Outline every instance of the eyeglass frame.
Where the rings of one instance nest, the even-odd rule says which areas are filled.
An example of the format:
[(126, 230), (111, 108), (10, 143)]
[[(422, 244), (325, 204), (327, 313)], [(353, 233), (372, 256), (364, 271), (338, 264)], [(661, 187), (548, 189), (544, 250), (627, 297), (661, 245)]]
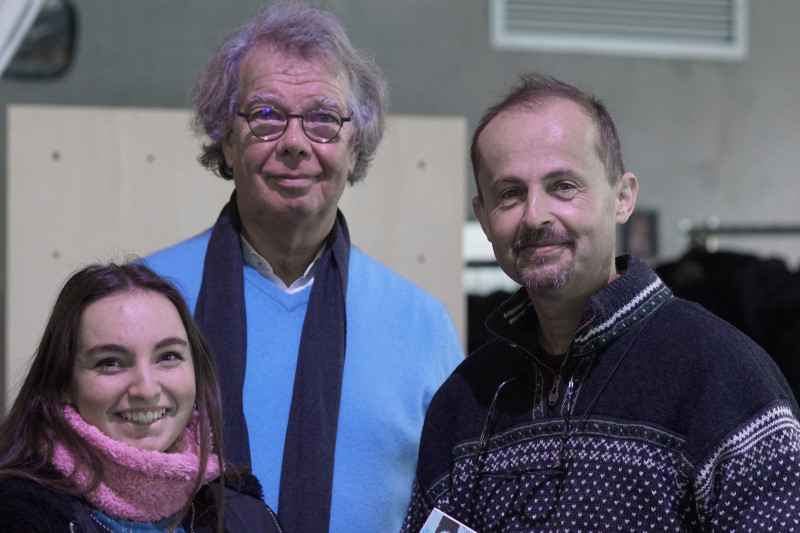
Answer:
[(485, 462), (484, 456), (488, 450), (488, 442), (493, 431), (493, 427), (496, 423), (495, 410), (499, 395), (503, 387), (518, 378), (511, 378), (500, 383), (491, 401), (475, 452), (473, 475), (501, 475), (505, 474), (512, 475), (524, 473), (553, 471), (566, 472), (566, 463), (564, 457), (564, 452), (571, 433), (570, 425), (574, 387), (574, 376), (571, 376), (568, 383), (567, 390), (566, 408), (563, 431), (561, 437), (557, 457), (553, 465), (529, 469), (519, 472), (504, 472), (483, 470), (482, 466)]
[[(551, 465), (543, 467), (531, 468), (513, 472), (489, 471), (482, 469), (485, 462), (485, 455), (488, 450), (488, 444), (496, 422), (496, 407), (500, 392), (508, 384), (518, 378), (514, 377), (504, 381), (498, 386), (490, 403), (486, 418), (476, 447), (472, 473), (476, 478), (487, 477), (514, 479), (518, 478), (525, 474), (529, 474), (541, 472), (562, 476), (566, 476), (567, 470), (567, 463), (565, 459), (565, 452), (571, 433), (570, 421), (573, 406), (574, 376), (571, 376), (567, 385), (566, 410), (564, 420), (564, 425), (555, 462)], [(473, 502), (470, 507), (474, 513), (477, 492), (473, 492), (472, 497)], [(526, 499), (527, 502), (534, 493), (530, 493)], [(518, 501), (516, 507), (520, 506)]]
[[(337, 138), (346, 122), (351, 122), (352, 116), (343, 117), (340, 113), (332, 109), (320, 108), (310, 109), (302, 114), (290, 113), (285, 113), (285, 121), (283, 129), (280, 134), (273, 138), (266, 138), (256, 135), (250, 123), (250, 118), (255, 112), (265, 109), (273, 109), (282, 113), (284, 112), (279, 109), (266, 106), (262, 107), (257, 107), (247, 113), (237, 111), (236, 115), (245, 119), (252, 134), (257, 138), (263, 141), (269, 142), (278, 140), (284, 135), (292, 118), (300, 119), (302, 129), (307, 138), (313, 142), (321, 144), (327, 144), (333, 141)], [(327, 140), (318, 140), (311, 137), (306, 129), (304, 117), (314, 111), (323, 111), (334, 114), (339, 117), (340, 121), (339, 128), (333, 136)]]

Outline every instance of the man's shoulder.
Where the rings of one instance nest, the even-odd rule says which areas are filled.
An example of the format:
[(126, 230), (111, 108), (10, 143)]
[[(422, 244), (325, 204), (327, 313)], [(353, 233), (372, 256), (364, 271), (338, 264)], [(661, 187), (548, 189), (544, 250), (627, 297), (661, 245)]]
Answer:
[(741, 331), (696, 303), (674, 298), (655, 317), (636, 352), (640, 364), (630, 366), (629, 371), (620, 368), (620, 380), (639, 383), (646, 392), (642, 399), (643, 405), (657, 403), (663, 412), (669, 412), (668, 405), (682, 416), (675, 419), (679, 434), (694, 436), (694, 441), (687, 444), (686, 456), (702, 457), (716, 444), (723, 435), (749, 420), (762, 410), (776, 402), (784, 402), (797, 412), (796, 404), (790, 388), (774, 361), (765, 350)]
[(413, 302), (417, 306), (421, 301), (439, 305), (442, 304), (425, 289), (388, 267), (355, 246), (351, 246), (350, 261), (349, 283), (363, 290), (377, 291), (393, 298), (400, 296)]
[(210, 228), (198, 234), (168, 247), (155, 252), (145, 257), (146, 264), (151, 265), (155, 268), (174, 268), (175, 266), (183, 264), (186, 260), (197, 259), (204, 260), (205, 254), (211, 233)]
[[(723, 389), (730, 387), (731, 380), (740, 380), (745, 377), (753, 383), (759, 382), (758, 390), (785, 395), (785, 380), (769, 354), (742, 331), (698, 304), (675, 297), (653, 317), (653, 323), (646, 328), (648, 332), (641, 338), (647, 348), (641, 351), (640, 357), (648, 357), (654, 365), (660, 364), (658, 359), (668, 364), (672, 370), (670, 374), (681, 380), (689, 378), (708, 380), (703, 390), (717, 386)], [(751, 394), (755, 392), (752, 388), (746, 388)]]
[(147, 256), (143, 258), (142, 262), (160, 275), (176, 285), (192, 308), (201, 283), (206, 251), (211, 233), (210, 228), (204, 232)]
[(381, 336), (389, 343), (404, 344), (407, 350), (413, 346), (433, 352), (447, 352), (451, 357), (438, 357), (439, 361), (447, 360), (447, 374), (451, 371), (456, 362), (463, 359), (463, 349), (451, 316), (445, 305), (424, 289), (387, 267), (357, 248), (351, 248), (347, 295), (348, 329), (373, 332), (368, 337)]
[(707, 348), (709, 352), (714, 353), (726, 352), (730, 358), (731, 352), (744, 353), (749, 357), (752, 352), (762, 352), (766, 355), (763, 349), (743, 332), (725, 320), (716, 315), (699, 304), (677, 297), (673, 297), (668, 305), (654, 317), (661, 332), (673, 335), (673, 341), (683, 345), (696, 347), (700, 349)]

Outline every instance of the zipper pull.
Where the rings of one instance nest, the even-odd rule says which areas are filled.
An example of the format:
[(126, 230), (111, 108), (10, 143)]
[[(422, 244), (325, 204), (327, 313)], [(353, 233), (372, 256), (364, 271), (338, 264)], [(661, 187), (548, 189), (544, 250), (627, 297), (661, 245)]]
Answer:
[[(554, 377), (554, 381), (553, 385), (549, 394), (549, 405), (554, 407), (557, 402), (558, 398), (558, 388), (560, 376)], [(571, 377), (568, 384), (567, 391), (567, 398), (568, 404), (567, 409), (570, 409), (571, 405), (572, 396), (574, 388), (574, 377)]]
[(572, 376), (569, 381), (568, 383), (567, 392), (567, 410), (571, 412), (572, 403), (572, 399), (574, 387), (574, 376)]
[(557, 402), (558, 398), (558, 390), (560, 375), (555, 375), (553, 381), (553, 385), (549, 394), (549, 406), (555, 406)]

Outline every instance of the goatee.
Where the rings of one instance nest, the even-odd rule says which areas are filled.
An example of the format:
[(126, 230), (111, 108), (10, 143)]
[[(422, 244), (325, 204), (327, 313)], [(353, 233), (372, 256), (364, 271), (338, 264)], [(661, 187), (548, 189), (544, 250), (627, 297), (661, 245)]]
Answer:
[(565, 264), (562, 255), (554, 256), (550, 255), (540, 256), (534, 255), (523, 259), (519, 253), (529, 247), (560, 246), (564, 248), (563, 252), (573, 251), (575, 240), (566, 230), (560, 230), (549, 226), (526, 231), (512, 245), (516, 258), (516, 270), (518, 282), (531, 292), (535, 292), (562, 287), (569, 281), (573, 273), (574, 257), (569, 258)]

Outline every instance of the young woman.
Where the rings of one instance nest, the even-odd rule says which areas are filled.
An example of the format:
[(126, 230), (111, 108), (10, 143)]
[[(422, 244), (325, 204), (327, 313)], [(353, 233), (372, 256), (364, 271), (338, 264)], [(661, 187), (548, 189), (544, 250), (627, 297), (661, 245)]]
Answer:
[(262, 500), (259, 482), (251, 475), (237, 473), (225, 465), (221, 445), (220, 395), (215, 363), (181, 296), (171, 285), (141, 264), (90, 265), (72, 276), (59, 294), (27, 377), (5, 421), (0, 426), (0, 532), (76, 532), (169, 531), (182, 532), (280, 532), (275, 516)]

